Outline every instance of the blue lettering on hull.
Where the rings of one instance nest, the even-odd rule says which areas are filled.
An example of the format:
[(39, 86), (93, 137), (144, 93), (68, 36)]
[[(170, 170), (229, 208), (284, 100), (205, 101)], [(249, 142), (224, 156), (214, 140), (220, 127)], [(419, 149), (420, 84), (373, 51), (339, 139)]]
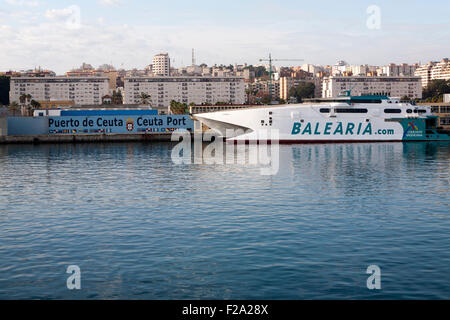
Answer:
[[(355, 124), (350, 122), (345, 125), (341, 122), (336, 123), (328, 122), (324, 124), (318, 123), (313, 124), (309, 122), (302, 128), (302, 123), (294, 122), (292, 130), (291, 135), (321, 135), (323, 131), (323, 135), (344, 136), (358, 135), (365, 136), (369, 136), (374, 134), (381, 135), (394, 135), (395, 131), (392, 129), (381, 129), (374, 131), (371, 123), (359, 123)], [(314, 126), (314, 132), (312, 129)]]

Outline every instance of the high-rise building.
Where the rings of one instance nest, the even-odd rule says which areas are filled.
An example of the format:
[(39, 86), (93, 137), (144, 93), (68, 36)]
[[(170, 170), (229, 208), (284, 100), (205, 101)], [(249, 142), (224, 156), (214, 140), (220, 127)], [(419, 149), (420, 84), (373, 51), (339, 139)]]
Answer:
[(446, 58), (441, 60), (441, 61), (431, 68), (431, 80), (449, 80), (450, 78), (450, 63), (448, 58)]
[(427, 87), (430, 81), (435, 80), (450, 80), (450, 62), (448, 58), (444, 58), (439, 62), (429, 62), (428, 64), (418, 67), (415, 73), (416, 76), (420, 76), (422, 80), (422, 87)]
[(332, 98), (337, 97), (350, 89), (353, 96), (368, 95), (386, 95), (400, 98), (406, 96), (412, 99), (418, 99), (422, 98), (421, 77), (390, 77), (382, 76), (378, 77), (354, 76), (350, 77), (338, 76), (325, 77), (323, 81), (322, 96), (324, 98)]
[(124, 104), (139, 104), (141, 101), (141, 94), (144, 93), (150, 96), (149, 101), (153, 106), (160, 107), (165, 107), (169, 106), (172, 100), (188, 104), (192, 103), (197, 104), (207, 103), (208, 104), (215, 104), (219, 102), (235, 104), (241, 104), (245, 103), (245, 86), (243, 77), (215, 77), (193, 76), (188, 76), (184, 77), (131, 77), (125, 78), (124, 87), (125, 95)]
[(12, 77), (10, 84), (10, 102), (20, 102), (20, 96), (30, 94), (33, 100), (40, 101), (71, 101), (79, 105), (102, 105), (102, 97), (109, 93), (109, 77), (71, 77), (59, 76), (57, 77)]
[(348, 71), (349, 65), (344, 61), (339, 61), (334, 65), (332, 67), (332, 75), (341, 75), (345, 72)]
[(170, 76), (170, 59), (168, 53), (160, 53), (162, 54), (155, 55), (153, 58), (153, 63), (152, 70), (154, 75), (157, 76)]
[(428, 64), (418, 67), (415, 72), (415, 76), (417, 76), (421, 77), (421, 83), (423, 88), (427, 87), (429, 82), (431, 81), (431, 70), (432, 68), (435, 64), (435, 62), (429, 62)]
[(414, 76), (416, 69), (420, 66), (417, 64), (410, 65), (405, 63), (398, 65), (392, 63), (390, 64), (382, 67), (382, 74), (386, 76), (396, 77), (403, 76)]

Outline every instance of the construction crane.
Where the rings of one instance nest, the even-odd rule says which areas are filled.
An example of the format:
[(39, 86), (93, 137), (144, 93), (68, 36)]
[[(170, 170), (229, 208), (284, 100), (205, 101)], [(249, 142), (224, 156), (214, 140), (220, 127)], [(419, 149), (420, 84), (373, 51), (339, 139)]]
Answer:
[(260, 62), (269, 62), (270, 69), (269, 72), (269, 87), (270, 105), (272, 102), (272, 69), (272, 62), (281, 61), (298, 61), (296, 62), (304, 61), (304, 59), (272, 59), (272, 57), (270, 53), (268, 59), (259, 59)]

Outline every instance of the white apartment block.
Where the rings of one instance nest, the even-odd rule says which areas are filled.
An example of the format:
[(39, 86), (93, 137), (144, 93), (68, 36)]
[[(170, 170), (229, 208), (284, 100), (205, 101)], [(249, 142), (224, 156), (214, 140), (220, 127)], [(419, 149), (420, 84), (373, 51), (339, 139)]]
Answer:
[(343, 73), (348, 71), (349, 65), (344, 61), (339, 61), (334, 65), (332, 67), (332, 75), (339, 75), (343, 74)]
[(435, 80), (450, 80), (450, 63), (449, 59), (445, 58), (439, 62), (431, 62), (416, 69), (415, 75), (421, 77), (422, 81), (422, 87), (427, 87), (430, 81)]
[(417, 68), (415, 72), (415, 76), (417, 76), (421, 77), (421, 83), (423, 88), (427, 87), (429, 82), (431, 81), (431, 70), (435, 63), (431, 62), (427, 64), (419, 67), (420, 68)]
[(446, 80), (450, 79), (450, 63), (448, 58), (441, 60), (441, 61), (431, 68), (431, 74), (430, 72), (431, 80)]
[(236, 104), (241, 104), (245, 103), (245, 88), (244, 79), (239, 77), (207, 77), (196, 76), (192, 77), (135, 77), (125, 78), (124, 85), (125, 96), (124, 97), (124, 104), (137, 104), (141, 103), (141, 92), (150, 95), (149, 100), (154, 107), (165, 107), (169, 106), (172, 100), (188, 104), (203, 104), (201, 103), (213, 104), (221, 102)]
[(162, 53), (157, 55), (156, 54), (153, 58), (153, 62), (152, 69), (154, 75), (157, 76), (170, 76), (170, 59), (168, 54), (166, 53)]
[(352, 77), (332, 76), (323, 79), (322, 98), (333, 98), (343, 94), (346, 91), (351, 90), (351, 94), (354, 96), (367, 95), (387, 95), (393, 97), (400, 97), (407, 96), (413, 99), (418, 99), (422, 98), (422, 89), (420, 77), (388, 77), (384, 76), (380, 77), (361, 77), (363, 76)]
[(382, 74), (386, 76), (394, 77), (405, 76), (414, 76), (415, 74), (416, 69), (419, 67), (418, 64), (410, 65), (405, 63), (398, 65), (392, 63), (390, 64), (382, 67)]
[(19, 103), (21, 94), (31, 95), (33, 100), (40, 101), (72, 101), (78, 105), (101, 105), (103, 96), (109, 94), (109, 77), (70, 77), (60, 76), (58, 77), (12, 77), (10, 84), (10, 101)]

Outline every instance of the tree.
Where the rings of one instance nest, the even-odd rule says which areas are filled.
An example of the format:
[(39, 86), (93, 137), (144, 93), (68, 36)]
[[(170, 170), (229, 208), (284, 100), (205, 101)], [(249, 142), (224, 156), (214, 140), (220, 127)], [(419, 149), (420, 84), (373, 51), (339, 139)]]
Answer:
[(262, 77), (268, 77), (269, 75), (269, 73), (264, 66), (259, 66), (254, 69), (255, 73), (255, 77), (257, 78)]
[(19, 98), (19, 102), (23, 105), (25, 104), (27, 97), (27, 95), (25, 94), (21, 94)]
[(189, 112), (188, 107), (186, 103), (181, 103), (174, 100), (173, 99), (170, 103), (170, 110), (172, 114), (186, 114)]
[(428, 85), (423, 91), (422, 97), (425, 101), (430, 102), (442, 102), (443, 100), (443, 94), (445, 94), (450, 93), (450, 80), (432, 80)]
[(250, 87), (245, 90), (247, 97), (246, 104), (250, 104), (255, 103), (255, 99), (257, 94), (258, 94), (258, 90)]
[(298, 102), (300, 102), (305, 98), (313, 98), (314, 96), (315, 86), (313, 83), (309, 82), (301, 82), (298, 86), (291, 88), (289, 92), (289, 96), (292, 96), (296, 98)]
[(150, 97), (151, 96), (145, 93), (143, 91), (140, 96), (141, 102), (143, 104), (148, 104), (148, 100)]
[(41, 104), (38, 102), (34, 100), (31, 100), (30, 104), (33, 109), (37, 109), (41, 107)]
[(116, 105), (123, 104), (123, 97), (121, 91), (119, 90), (116, 92), (114, 89), (112, 96), (112, 104)]
[(16, 112), (16, 111), (20, 110), (20, 107), (18, 103), (14, 101), (14, 102), (11, 103), (9, 107), (9, 109), (13, 112), (13, 116), (15, 116)]
[(244, 69), (249, 69), (249, 71), (251, 71), (255, 72), (255, 78), (266, 77), (270, 76), (269, 75), (269, 73), (265, 67), (263, 66), (253, 67), (255, 66), (251, 65), (247, 67)]
[(261, 102), (264, 104), (270, 104), (271, 102), (270, 95), (265, 95), (261, 98)]

